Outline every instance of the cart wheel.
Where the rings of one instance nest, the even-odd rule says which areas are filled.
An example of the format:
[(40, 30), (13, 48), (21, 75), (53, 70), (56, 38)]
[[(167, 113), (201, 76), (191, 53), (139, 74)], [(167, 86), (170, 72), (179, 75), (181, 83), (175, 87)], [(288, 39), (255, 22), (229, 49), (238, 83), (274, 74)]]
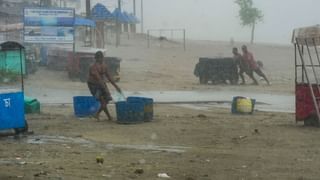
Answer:
[(304, 125), (306, 126), (319, 127), (319, 121), (317, 115), (310, 115), (309, 117), (304, 120)]

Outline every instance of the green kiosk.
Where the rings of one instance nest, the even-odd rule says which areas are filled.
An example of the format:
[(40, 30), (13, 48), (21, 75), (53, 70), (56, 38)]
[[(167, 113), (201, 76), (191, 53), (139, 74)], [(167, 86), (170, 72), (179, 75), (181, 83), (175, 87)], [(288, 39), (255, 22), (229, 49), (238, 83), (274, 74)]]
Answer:
[(25, 119), (24, 102), (24, 87), (23, 76), (25, 72), (25, 48), (20, 44), (16, 42), (9, 42), (11, 41), (0, 44), (0, 107), (0, 130), (13, 129), (17, 132), (26, 131), (28, 128), (27, 123)]

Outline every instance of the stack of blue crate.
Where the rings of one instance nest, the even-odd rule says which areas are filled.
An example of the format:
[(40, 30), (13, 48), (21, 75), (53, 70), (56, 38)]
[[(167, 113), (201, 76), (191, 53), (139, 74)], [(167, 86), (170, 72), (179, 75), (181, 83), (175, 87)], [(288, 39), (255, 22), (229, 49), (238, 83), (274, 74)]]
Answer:
[(118, 123), (128, 124), (146, 122), (151, 121), (153, 118), (153, 99), (149, 98), (141, 97), (128, 97), (126, 101), (121, 101), (116, 103), (116, 107), (117, 117)]

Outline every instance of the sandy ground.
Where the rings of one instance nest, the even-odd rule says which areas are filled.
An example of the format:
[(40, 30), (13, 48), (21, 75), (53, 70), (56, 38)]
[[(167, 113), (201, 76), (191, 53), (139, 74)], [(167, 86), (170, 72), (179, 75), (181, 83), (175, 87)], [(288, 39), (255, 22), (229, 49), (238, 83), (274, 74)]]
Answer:
[[(242, 116), (231, 115), (228, 110), (214, 108), (209, 111), (201, 112), (168, 105), (155, 105), (155, 117), (153, 122), (131, 125), (121, 125), (114, 122), (106, 121), (97, 122), (93, 119), (87, 118), (79, 120), (72, 115), (72, 108), (67, 106), (53, 107), (44, 107), (41, 115), (28, 115), (29, 124), (35, 132), (34, 136), (22, 137), (18, 139), (6, 138), (1, 139), (1, 148), (0, 164), (1, 170), (0, 179), (43, 179), (147, 179), (162, 179), (157, 177), (158, 173), (166, 173), (173, 179), (191, 180), (196, 179), (318, 179), (319, 175), (318, 169), (319, 163), (319, 147), (318, 138), (320, 134), (318, 129), (302, 127), (301, 124), (295, 125), (293, 114), (256, 112), (254, 115)], [(96, 156), (101, 156), (104, 160), (103, 164), (96, 164)]]
[[(57, 106), (42, 105), (42, 114), (27, 116), (30, 128), (36, 134), (17, 138), (1, 138), (0, 152), (0, 179), (64, 179), (68, 180), (89, 179), (137, 179), (141, 180), (162, 179), (157, 177), (158, 173), (166, 173), (173, 179), (192, 180), (233, 179), (237, 180), (248, 179), (319, 179), (319, 149), (320, 145), (318, 139), (320, 132), (315, 128), (307, 128), (295, 123), (294, 114), (257, 112), (253, 115), (243, 116), (231, 115), (228, 109), (210, 108), (206, 111), (188, 109), (172, 105), (158, 105), (154, 106), (155, 116), (153, 122), (131, 125), (120, 125), (113, 121), (106, 121), (98, 122), (91, 118), (78, 119), (74, 117), (72, 107), (63, 105)], [(289, 46), (271, 45), (255, 45), (248, 48), (254, 52), (257, 59), (263, 61), (265, 66), (264, 70), (271, 80), (273, 86), (267, 86), (264, 81), (258, 86), (224, 86), (200, 85), (197, 78), (192, 74), (199, 57), (231, 56), (231, 44), (220, 42), (188, 41), (187, 46), (187, 51), (183, 51), (182, 45), (174, 43), (165, 43), (160, 46), (159, 42), (153, 41), (148, 50), (146, 41), (131, 37), (130, 41), (123, 39), (123, 45), (118, 48), (111, 46), (107, 47), (111, 56), (117, 56), (122, 58), (121, 67), (121, 79), (119, 85), (124, 91), (154, 90), (158, 91), (175, 90), (221, 91), (227, 90), (253, 92), (264, 92), (278, 94), (294, 94), (294, 69), (293, 48)], [(86, 83), (69, 80), (66, 72), (49, 71), (45, 68), (41, 68), (38, 72), (27, 79), (25, 86), (39, 88), (62, 89), (68, 91), (87, 89)], [(104, 160), (103, 164), (96, 164), (96, 156), (101, 156)], [(111, 114), (115, 115), (113, 106)], [(235, 45), (240, 47), (241, 43)]]

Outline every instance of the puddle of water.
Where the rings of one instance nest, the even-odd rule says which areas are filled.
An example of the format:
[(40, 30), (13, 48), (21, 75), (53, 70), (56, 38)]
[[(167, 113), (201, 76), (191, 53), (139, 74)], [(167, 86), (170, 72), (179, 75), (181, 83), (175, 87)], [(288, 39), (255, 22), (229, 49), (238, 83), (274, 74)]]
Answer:
[[(230, 109), (231, 112), (231, 103), (210, 103), (206, 104), (178, 104), (175, 106), (187, 108), (195, 110), (207, 111), (211, 111), (211, 109), (217, 107), (217, 108), (221, 108)], [(266, 104), (256, 104), (255, 106), (255, 110), (259, 111), (268, 112), (279, 112), (292, 113), (296, 112), (291, 108), (286, 106), (278, 106)]]
[[(95, 142), (80, 138), (76, 138), (60, 136), (54, 136), (41, 135), (37, 136), (28, 136), (26, 142), (29, 144), (79, 144), (84, 145), (88, 147), (94, 147), (98, 144)], [(125, 149), (144, 150), (153, 151), (161, 151), (178, 153), (182, 153), (191, 147), (175, 146), (167, 146), (147, 145), (140, 145), (120, 144), (107, 144), (105, 147), (108, 149), (114, 149), (118, 148)]]
[(20, 162), (16, 160), (0, 160), (0, 165), (10, 165), (17, 164)]
[(130, 149), (141, 150), (158, 151), (172, 152), (177, 153), (182, 153), (186, 151), (188, 149), (190, 149), (190, 147), (176, 146), (166, 146), (148, 145), (131, 145), (125, 144), (127, 145), (115, 144), (108, 144), (107, 143), (106, 148), (111, 149), (117, 148), (124, 149)]
[(65, 144), (69, 143), (74, 144), (82, 144), (91, 145), (93, 144), (91, 141), (80, 138), (76, 138), (60, 136), (54, 136), (40, 135), (38, 136), (28, 136), (26, 142), (30, 144), (61, 144), (65, 143)]
[[(163, 103), (178, 104), (185, 103), (183, 104), (208, 103), (217, 102), (230, 103), (235, 96), (242, 96), (251, 98), (256, 99), (257, 103), (257, 108), (262, 109), (269, 111), (286, 112), (295, 112), (295, 99), (294, 95), (271, 94), (265, 93), (252, 93), (248, 92), (226, 91), (217, 91), (211, 90), (213, 91), (146, 91), (124, 92), (126, 97), (130, 96), (147, 97), (153, 98), (155, 103)], [(90, 96), (89, 90), (72, 90), (50, 89), (32, 87), (28, 87), (26, 91), (28, 96), (34, 97), (38, 99), (41, 103), (46, 104), (73, 104), (73, 96)], [(225, 104), (217, 104), (221, 107), (225, 107)], [(114, 94), (114, 99), (117, 99), (116, 94)], [(262, 103), (269, 104), (268, 105), (261, 105)]]

